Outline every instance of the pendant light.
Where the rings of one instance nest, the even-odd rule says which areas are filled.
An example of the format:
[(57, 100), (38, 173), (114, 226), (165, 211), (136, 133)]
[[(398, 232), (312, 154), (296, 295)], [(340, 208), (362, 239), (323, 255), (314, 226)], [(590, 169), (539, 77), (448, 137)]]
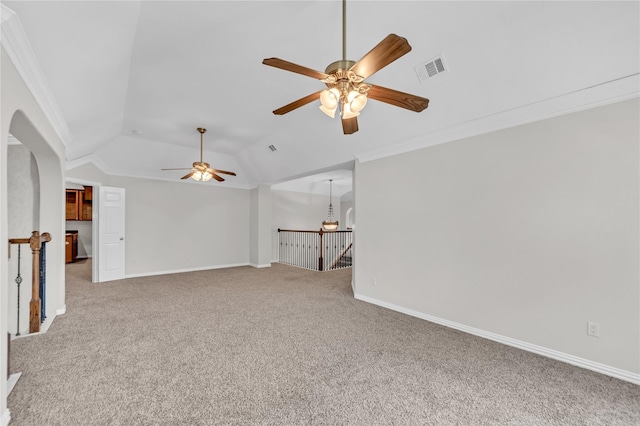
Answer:
[(332, 179), (330, 179), (330, 200), (328, 212), (327, 220), (322, 222), (322, 226), (325, 231), (334, 231), (338, 229), (339, 222), (335, 219), (334, 214), (332, 203)]

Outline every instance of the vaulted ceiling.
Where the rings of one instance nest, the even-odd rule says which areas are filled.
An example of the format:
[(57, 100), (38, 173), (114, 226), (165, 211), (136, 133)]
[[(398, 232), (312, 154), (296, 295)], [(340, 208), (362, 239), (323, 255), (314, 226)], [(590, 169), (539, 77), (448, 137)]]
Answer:
[[(355, 159), (365, 161), (545, 118), (638, 95), (639, 45), (639, 2), (522, 2), (348, 1), (346, 41), (348, 59), (357, 60), (391, 32), (407, 38), (413, 50), (366, 81), (431, 99), (429, 108), (419, 114), (371, 100), (359, 116), (359, 133), (343, 135), (339, 118), (331, 119), (320, 112), (317, 101), (280, 117), (271, 111), (324, 87), (318, 80), (262, 65), (263, 58), (277, 57), (320, 71), (342, 57), (342, 5), (339, 0), (306, 1), (2, 1), (18, 18), (69, 132), (65, 139), (69, 168), (90, 160), (112, 174), (179, 180), (181, 172), (159, 170), (170, 167), (188, 167), (200, 158), (198, 126), (209, 129), (204, 138), (204, 159), (214, 167), (238, 172), (223, 183), (212, 181), (206, 184), (245, 187), (279, 182), (332, 169), (349, 169)], [(415, 68), (437, 56), (443, 57), (447, 71), (422, 81)]]

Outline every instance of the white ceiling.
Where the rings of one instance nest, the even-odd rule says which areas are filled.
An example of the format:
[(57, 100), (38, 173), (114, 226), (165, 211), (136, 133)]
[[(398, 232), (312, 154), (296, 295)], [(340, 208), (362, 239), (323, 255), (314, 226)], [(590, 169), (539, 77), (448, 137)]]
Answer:
[[(199, 159), (199, 127), (206, 127), (204, 160), (216, 168), (236, 171), (239, 176), (206, 184), (244, 187), (278, 183), (328, 170), (351, 168), (354, 159), (364, 161), (638, 95), (640, 37), (639, 2), (521, 2), (349, 1), (347, 5), (347, 58), (357, 60), (391, 32), (407, 38), (414, 50), (366, 80), (371, 83), (430, 98), (430, 107), (419, 114), (374, 101), (369, 102), (359, 118), (359, 133), (343, 136), (339, 118), (331, 119), (318, 110), (317, 101), (280, 117), (271, 111), (324, 87), (320, 81), (260, 64), (264, 58), (276, 57), (321, 71), (342, 56), (341, 1), (2, 1), (19, 19), (70, 133), (65, 139), (69, 168), (90, 159), (110, 173), (172, 180), (181, 178), (181, 171), (159, 171), (169, 167), (187, 167)], [(413, 67), (443, 53), (449, 71), (421, 83)]]

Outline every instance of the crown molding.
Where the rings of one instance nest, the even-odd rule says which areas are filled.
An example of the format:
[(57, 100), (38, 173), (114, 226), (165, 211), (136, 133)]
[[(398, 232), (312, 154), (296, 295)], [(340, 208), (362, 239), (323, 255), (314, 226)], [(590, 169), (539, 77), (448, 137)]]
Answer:
[(67, 160), (65, 163), (65, 170), (70, 170), (81, 166), (90, 163), (94, 165), (102, 172), (106, 174), (111, 174), (109, 172), (109, 168), (96, 154), (91, 154), (72, 160)]
[(466, 122), (457, 124), (437, 132), (424, 134), (394, 145), (370, 151), (356, 156), (357, 160), (362, 163), (409, 152), (445, 143), (518, 126), (581, 111), (640, 97), (640, 74), (634, 74), (561, 95)]
[(70, 146), (72, 139), (71, 133), (58, 104), (44, 76), (42, 69), (16, 13), (0, 3), (0, 17), (1, 31), (0, 44), (4, 49), (35, 99), (66, 148)]

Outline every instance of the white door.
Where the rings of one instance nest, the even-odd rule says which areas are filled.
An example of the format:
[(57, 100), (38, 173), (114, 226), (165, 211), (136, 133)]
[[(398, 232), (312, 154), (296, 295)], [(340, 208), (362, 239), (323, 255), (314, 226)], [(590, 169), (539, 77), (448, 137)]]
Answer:
[(97, 252), (98, 263), (97, 267), (98, 275), (94, 278), (94, 282), (101, 282), (115, 280), (124, 278), (125, 268), (125, 188), (120, 188), (100, 186), (98, 200), (97, 230), (98, 238)]

